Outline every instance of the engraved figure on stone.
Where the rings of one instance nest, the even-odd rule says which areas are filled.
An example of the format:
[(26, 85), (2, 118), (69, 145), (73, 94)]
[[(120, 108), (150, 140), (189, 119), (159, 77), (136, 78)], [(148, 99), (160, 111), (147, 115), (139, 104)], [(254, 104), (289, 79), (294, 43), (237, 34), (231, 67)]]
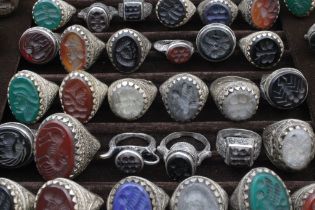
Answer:
[(123, 37), (117, 41), (115, 49), (115, 56), (118, 63), (118, 65), (120, 65), (127, 68), (132, 68), (136, 66), (137, 65), (138, 55), (138, 47), (134, 40), (132, 38), (128, 37)]
[(44, 210), (70, 210), (74, 209), (70, 206), (69, 207), (68, 201), (65, 196), (61, 195), (57, 194), (59, 193), (50, 192), (46, 192), (44, 195), (45, 205)]
[(32, 60), (39, 61), (44, 61), (48, 56), (52, 54), (53, 49), (53, 45), (52, 44), (46, 37), (42, 35), (37, 33), (33, 33), (26, 37), (23, 43), (23, 48), (26, 54), (31, 57)]
[(82, 60), (86, 59), (85, 58), (84, 51), (84, 46), (82, 46), (81, 39), (77, 36), (71, 36), (70, 34), (71, 38), (68, 38), (65, 43), (65, 47), (67, 48), (67, 52), (66, 54), (68, 58), (68, 62), (72, 65), (72, 69), (75, 70), (80, 70), (80, 68), (82, 64)]

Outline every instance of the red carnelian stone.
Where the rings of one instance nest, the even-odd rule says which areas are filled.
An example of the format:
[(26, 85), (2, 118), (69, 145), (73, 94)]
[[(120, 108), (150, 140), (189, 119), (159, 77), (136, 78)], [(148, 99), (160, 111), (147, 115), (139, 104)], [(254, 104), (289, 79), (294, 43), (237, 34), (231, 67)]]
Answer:
[(175, 47), (168, 50), (167, 55), (167, 59), (171, 61), (172, 63), (181, 64), (186, 62), (189, 61), (189, 60), (191, 56), (191, 52), (189, 48), (181, 46), (177, 47)]
[(252, 6), (251, 14), (253, 23), (257, 28), (263, 29), (267, 29), (271, 27), (275, 21), (278, 15), (279, 9), (278, 4), (278, 0), (255, 0)]
[(308, 197), (304, 203), (302, 210), (314, 210), (315, 208), (315, 193), (312, 194)]

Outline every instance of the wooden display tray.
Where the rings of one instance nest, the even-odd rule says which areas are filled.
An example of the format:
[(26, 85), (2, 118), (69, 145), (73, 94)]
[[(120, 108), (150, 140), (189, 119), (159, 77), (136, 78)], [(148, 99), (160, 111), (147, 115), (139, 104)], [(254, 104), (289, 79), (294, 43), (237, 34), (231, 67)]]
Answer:
[[(97, 114), (86, 126), (99, 140), (102, 145), (101, 151), (107, 150), (108, 143), (112, 136), (124, 132), (143, 132), (154, 136), (158, 143), (169, 133), (177, 131), (190, 131), (199, 132), (205, 135), (211, 143), (213, 154), (212, 158), (205, 160), (198, 169), (197, 174), (208, 177), (218, 182), (230, 195), (240, 180), (250, 169), (244, 168), (235, 168), (225, 165), (222, 159), (215, 150), (215, 141), (218, 130), (225, 128), (237, 127), (253, 130), (261, 134), (264, 127), (279, 120), (293, 118), (304, 120), (313, 124), (314, 120), (315, 96), (315, 59), (303, 37), (315, 19), (315, 14), (303, 19), (297, 18), (287, 12), (286, 8), (282, 6), (279, 20), (272, 30), (281, 36), (285, 44), (285, 52), (282, 60), (276, 68), (269, 70), (261, 70), (254, 67), (246, 60), (238, 47), (232, 57), (222, 63), (210, 63), (195, 54), (189, 63), (182, 65), (169, 64), (164, 55), (152, 49), (140, 70), (129, 75), (118, 73), (111, 64), (105, 52), (91, 68), (89, 72), (108, 85), (116, 80), (128, 77), (148, 79), (154, 82), (158, 86), (172, 75), (182, 72), (192, 73), (204, 80), (208, 85), (218, 77), (232, 75), (246, 77), (259, 84), (262, 75), (270, 72), (281, 67), (294, 67), (300, 69), (309, 81), (310, 91), (308, 101), (297, 109), (285, 111), (272, 108), (266, 101), (262, 99), (257, 114), (247, 122), (231, 122), (223, 117), (210, 97), (203, 110), (193, 122), (183, 124), (174, 122), (166, 112), (159, 94), (149, 110), (142, 118), (134, 122), (126, 122), (114, 116), (110, 109), (106, 98)], [(15, 121), (6, 103), (6, 90), (9, 80), (17, 70), (27, 69), (38, 73), (49, 80), (60, 84), (66, 73), (58, 58), (46, 65), (33, 65), (19, 58), (18, 47), (18, 39), (25, 29), (33, 25), (31, 18), (31, 8), (34, 2), (33, 0), (21, 0), (19, 9), (11, 16), (0, 19), (0, 40), (2, 40), (0, 51), (1, 80), (0, 87), (0, 116), (1, 122)], [(95, 34), (105, 42), (113, 32), (126, 27), (135, 29), (143, 33), (152, 42), (162, 39), (185, 39), (195, 42), (196, 36), (202, 25), (197, 13), (185, 26), (175, 29), (169, 29), (160, 24), (154, 12), (144, 22), (127, 23), (115, 18), (111, 23), (110, 32)], [(116, 169), (113, 160), (99, 160), (97, 154), (94, 159), (83, 173), (77, 177), (75, 181), (101, 196), (106, 201), (108, 193), (114, 184), (125, 176)], [(315, 178), (315, 162), (311, 163), (307, 169), (297, 173), (290, 173), (275, 169), (263, 151), (253, 167), (263, 166), (272, 169), (282, 177), (291, 191), (313, 182)], [(12, 179), (19, 182), (35, 194), (44, 181), (38, 173), (34, 163), (26, 167), (14, 170), (0, 170), (0, 176)], [(144, 170), (138, 175), (153, 181), (163, 188), (171, 196), (178, 183), (170, 181), (166, 174), (163, 161), (156, 166), (145, 166)], [(239, 16), (232, 26), (238, 40), (243, 37), (255, 31)], [(96, 1), (90, 0), (67, 0), (79, 10)], [(45, 116), (62, 111), (58, 97), (51, 108)], [(67, 25), (78, 24), (86, 25), (83, 21), (74, 16)], [(102, 3), (117, 7), (119, 0), (106, 0)], [(35, 130), (39, 124), (31, 125)], [(149, 0), (155, 5), (157, 0)], [(199, 1), (193, 1), (197, 6)], [(107, 208), (103, 206), (103, 210)]]

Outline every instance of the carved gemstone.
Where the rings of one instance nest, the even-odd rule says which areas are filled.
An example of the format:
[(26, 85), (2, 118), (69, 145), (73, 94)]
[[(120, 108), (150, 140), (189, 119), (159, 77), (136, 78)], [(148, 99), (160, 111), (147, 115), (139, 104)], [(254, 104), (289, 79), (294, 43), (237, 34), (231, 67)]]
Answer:
[(228, 161), (230, 165), (239, 166), (245, 165), (250, 166), (253, 164), (254, 146), (254, 139), (249, 138), (237, 137), (227, 137), (226, 140), (228, 143), (227, 153), (226, 158), (228, 158)]
[(255, 26), (256, 27), (260, 29), (267, 29), (271, 27), (272, 27), (278, 16), (280, 10), (279, 1), (280, 0), (255, 0), (252, 5), (251, 11), (252, 21)]
[(31, 123), (35, 121), (39, 113), (40, 109), (40, 100), (39, 93), (37, 89), (32, 80), (26, 77), (20, 76), (18, 76), (11, 81), (9, 87), (8, 98), (10, 106), (12, 113), (18, 121), (25, 123)]
[(315, 193), (311, 193), (313, 194), (310, 194), (304, 202), (303, 206), (301, 210), (313, 210), (315, 207)]
[(62, 98), (62, 104), (65, 112), (79, 120), (82, 123), (88, 120), (93, 110), (93, 94), (89, 86), (85, 80), (81, 78), (73, 78), (66, 81), (63, 87)]
[(167, 54), (167, 59), (173, 63), (178, 64), (180, 64), (185, 63), (189, 61), (192, 55), (191, 49), (189, 47), (181, 46), (176, 46), (168, 49)]
[(249, 187), (249, 205), (251, 210), (258, 209), (274, 209), (289, 210), (291, 209), (287, 192), (285, 188), (279, 179), (275, 176), (268, 173), (262, 172), (255, 175)]
[(168, 159), (167, 164), (167, 172), (170, 178), (177, 181), (182, 180), (189, 177), (193, 175), (193, 169), (191, 163), (191, 161), (186, 157), (178, 154), (174, 154)]
[(186, 9), (182, 1), (178, 0), (160, 0), (160, 1), (157, 8), (157, 15), (162, 24), (163, 24), (170, 27), (175, 27), (183, 21), (186, 15)]
[(14, 207), (13, 201), (11, 196), (9, 192), (5, 187), (1, 186), (0, 187), (0, 209), (3, 210), (12, 210)]
[(128, 174), (131, 174), (139, 172), (142, 168), (143, 166), (143, 162), (142, 158), (137, 152), (125, 150), (125, 151), (122, 152), (118, 154), (115, 160), (115, 162), (118, 168), (122, 171)]
[(42, 189), (42, 190), (38, 196), (38, 197), (36, 205), (36, 210), (74, 210), (75, 208), (75, 203), (72, 201), (72, 197), (69, 193), (65, 188), (61, 186), (56, 184), (52, 184)]
[(33, 11), (33, 16), (35, 23), (39, 26), (40, 26), (53, 30), (58, 28), (62, 21), (62, 14), (61, 10), (57, 5), (56, 3), (51, 0), (38, 0), (34, 6)]
[(142, 16), (142, 3), (136, 2), (125, 2), (124, 5), (124, 16), (127, 21), (137, 21), (141, 20)]
[(70, 129), (62, 123), (56, 120), (51, 120), (47, 122), (40, 128), (36, 137), (35, 148), (36, 154), (35, 158), (36, 164), (40, 174), (42, 175), (44, 179), (49, 180), (54, 179), (59, 177), (68, 178), (72, 173), (74, 169), (75, 160), (74, 159), (75, 146), (74, 145), (74, 137)]
[(113, 202), (113, 210), (126, 210), (124, 209), (133, 210), (153, 210), (152, 205), (150, 197), (147, 191), (141, 185), (134, 183), (126, 183), (122, 185), (121, 185), (117, 191), (116, 191)]
[(288, 8), (294, 15), (299, 16), (307, 16), (309, 13), (312, 7), (313, 1), (311, 0), (285, 0), (286, 4)]
[(88, 13), (87, 18), (87, 22), (88, 28), (95, 32), (102, 33), (100, 32), (105, 32), (109, 25), (109, 18), (107, 13), (103, 8), (97, 7), (93, 7)]
[(230, 25), (232, 21), (232, 16), (230, 8), (226, 5), (222, 3), (219, 2), (208, 4), (204, 9), (201, 17), (204, 24), (219, 23), (227, 25)]
[(73, 32), (68, 32), (63, 38), (61, 41), (60, 57), (63, 64), (66, 70), (69, 72), (77, 70), (84, 70), (87, 61), (86, 54), (86, 48), (85, 41), (77, 34)]

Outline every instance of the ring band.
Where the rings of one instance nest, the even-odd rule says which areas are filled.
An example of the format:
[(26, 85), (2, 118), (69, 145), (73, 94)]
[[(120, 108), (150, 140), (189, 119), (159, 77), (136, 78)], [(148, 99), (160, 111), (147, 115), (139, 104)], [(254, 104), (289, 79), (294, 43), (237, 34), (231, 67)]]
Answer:
[(292, 194), (291, 196), (293, 208), (296, 210), (301, 210), (306, 209), (304, 210), (312, 209), (313, 205), (314, 205), (315, 193), (315, 184), (311, 184), (304, 187), (303, 187)]
[(148, 17), (151, 13), (152, 11), (152, 7), (153, 7), (151, 3), (148, 3), (143, 0), (123, 0), (123, 3), (119, 3), (118, 6), (118, 12), (119, 16), (123, 18), (125, 22), (126, 21), (142, 21)]

